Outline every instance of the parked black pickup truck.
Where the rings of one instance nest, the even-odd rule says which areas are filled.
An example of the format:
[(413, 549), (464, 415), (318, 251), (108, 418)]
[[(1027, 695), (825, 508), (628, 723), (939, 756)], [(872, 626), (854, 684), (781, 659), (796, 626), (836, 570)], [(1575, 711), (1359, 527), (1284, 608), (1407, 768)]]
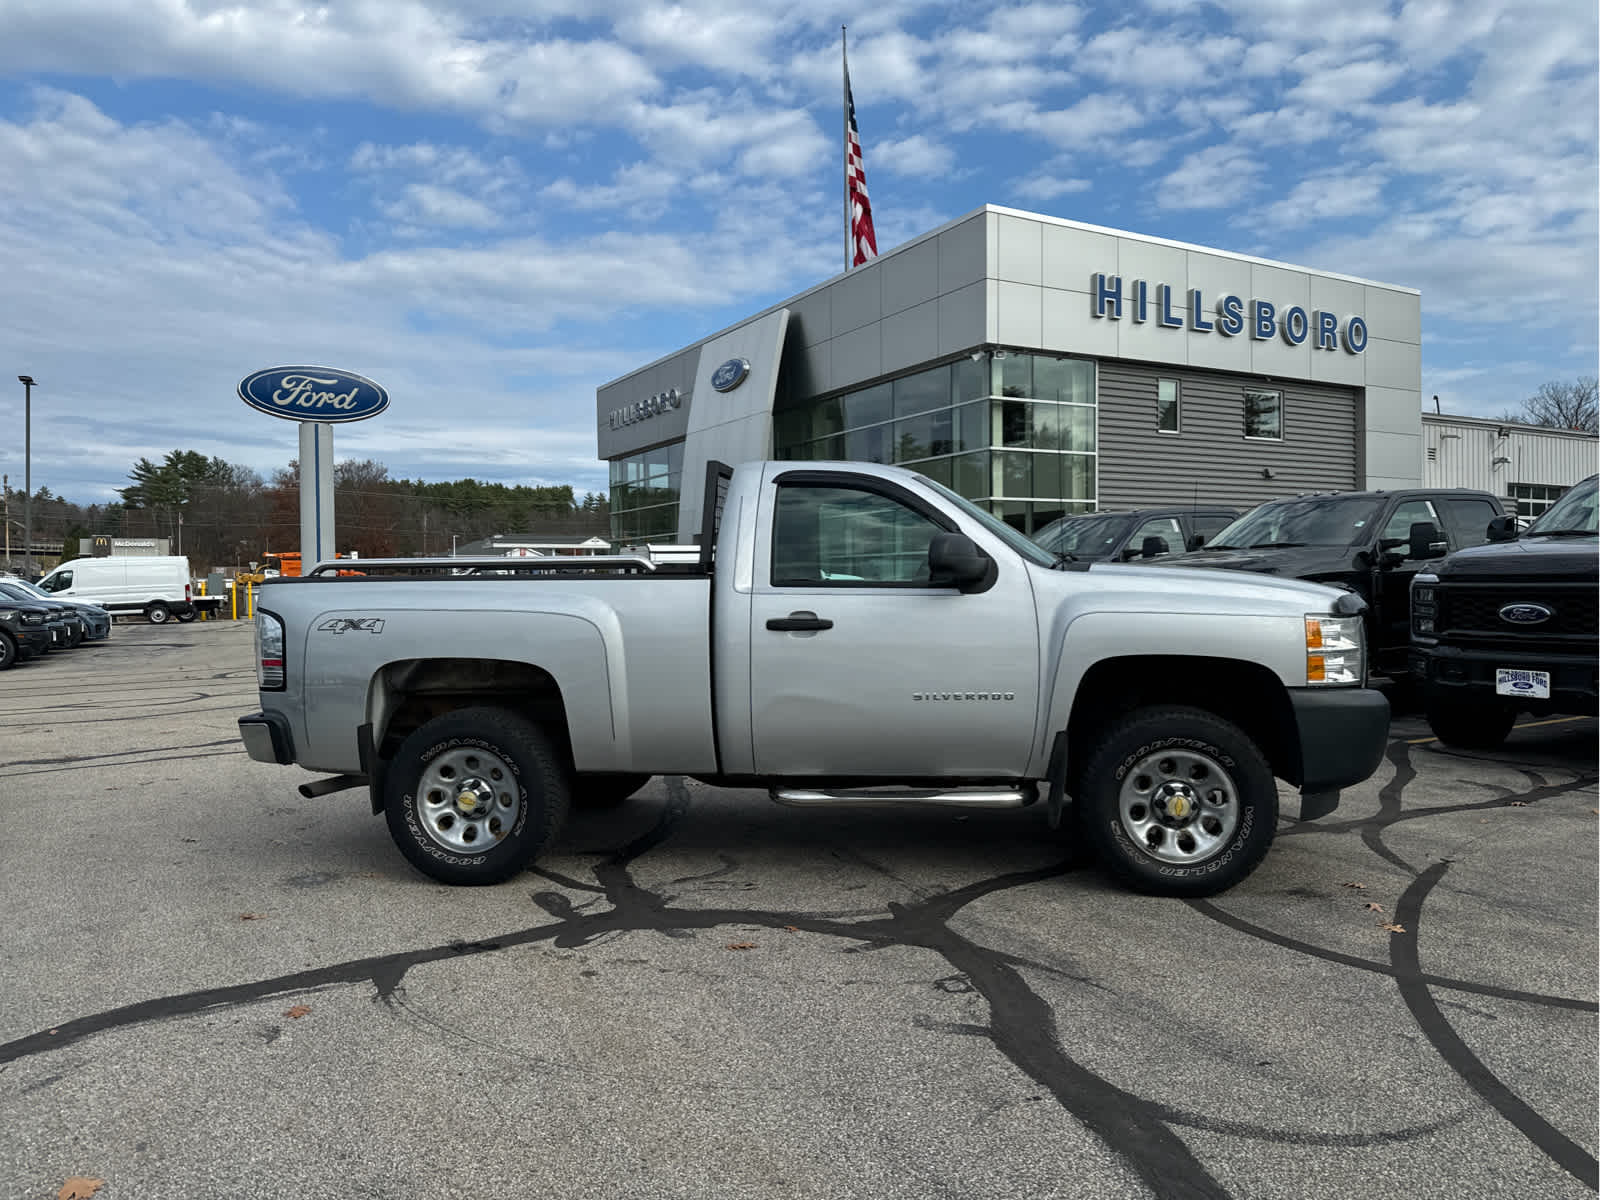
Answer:
[(1412, 586), (1411, 671), (1421, 685), (1426, 716), (1435, 735), (1447, 745), (1490, 750), (1504, 741), (1519, 713), (1597, 715), (1597, 636), (1600, 551), (1597, 547), (1597, 477), (1592, 476), (1572, 488), (1515, 540), (1463, 550), (1415, 577)]
[(1284, 576), (1349, 588), (1366, 599), (1369, 658), (1374, 673), (1404, 678), (1410, 664), (1410, 585), (1420, 567), (1452, 551), (1514, 536), (1513, 523), (1499, 499), (1487, 492), (1467, 489), (1405, 489), (1390, 491), (1320, 493), (1263, 503), (1218, 533), (1209, 544), (1193, 552), (1150, 561), (1151, 566), (1227, 568)]

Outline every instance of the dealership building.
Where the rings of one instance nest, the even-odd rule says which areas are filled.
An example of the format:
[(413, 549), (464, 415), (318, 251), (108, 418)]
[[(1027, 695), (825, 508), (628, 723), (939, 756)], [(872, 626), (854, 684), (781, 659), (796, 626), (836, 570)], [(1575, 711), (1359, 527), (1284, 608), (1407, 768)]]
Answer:
[(1424, 456), (1420, 387), (1420, 295), (1417, 290), (989, 205), (597, 389), (598, 453), (609, 462), (613, 541), (692, 541), (698, 536), (705, 463), (769, 459), (901, 463), (947, 485), (1028, 533), (1070, 513), (1161, 504), (1219, 503), (1239, 507), (1298, 492), (1418, 485)]

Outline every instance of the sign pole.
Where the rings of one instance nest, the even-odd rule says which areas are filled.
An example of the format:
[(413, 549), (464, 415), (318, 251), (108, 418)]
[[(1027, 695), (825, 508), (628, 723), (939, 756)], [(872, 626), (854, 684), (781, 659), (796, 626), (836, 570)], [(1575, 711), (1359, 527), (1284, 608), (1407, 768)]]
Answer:
[(306, 573), (318, 562), (335, 557), (334, 467), (332, 426), (326, 422), (302, 421), (300, 427), (300, 544), (302, 572)]

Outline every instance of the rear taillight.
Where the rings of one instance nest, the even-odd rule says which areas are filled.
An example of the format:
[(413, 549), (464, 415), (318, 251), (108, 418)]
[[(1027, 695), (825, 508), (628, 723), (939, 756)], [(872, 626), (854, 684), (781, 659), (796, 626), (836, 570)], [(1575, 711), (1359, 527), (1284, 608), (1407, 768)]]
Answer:
[(285, 664), (284, 657), (285, 637), (283, 623), (275, 615), (258, 609), (255, 624), (255, 652), (257, 663), (258, 686), (263, 690), (283, 690), (285, 686)]
[(185, 584), (185, 598), (186, 602), (192, 602), (192, 585), (187, 583)]

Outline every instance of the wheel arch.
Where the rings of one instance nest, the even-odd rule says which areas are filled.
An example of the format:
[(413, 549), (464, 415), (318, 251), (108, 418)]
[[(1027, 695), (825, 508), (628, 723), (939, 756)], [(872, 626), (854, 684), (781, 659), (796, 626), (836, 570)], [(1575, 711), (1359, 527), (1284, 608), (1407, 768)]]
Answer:
[(1181, 705), (1207, 711), (1236, 725), (1259, 746), (1274, 775), (1298, 786), (1304, 774), (1299, 741), (1286, 687), (1274, 672), (1262, 664), (1222, 657), (1173, 655), (1127, 655), (1103, 659), (1091, 666), (1078, 685), (1067, 724), (1067, 789), (1070, 794), (1076, 768), (1086, 762), (1095, 744), (1097, 734), (1131, 712), (1159, 705)]

